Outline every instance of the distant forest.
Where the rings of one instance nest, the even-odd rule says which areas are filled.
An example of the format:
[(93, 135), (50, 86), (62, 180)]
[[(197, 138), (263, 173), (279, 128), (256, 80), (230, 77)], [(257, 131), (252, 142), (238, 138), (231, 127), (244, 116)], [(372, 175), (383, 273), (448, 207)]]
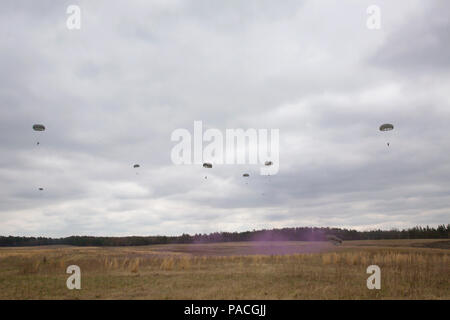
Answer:
[(427, 226), (423, 228), (419, 226), (407, 229), (399, 230), (397, 229), (385, 230), (360, 231), (335, 228), (327, 228), (305, 227), (264, 230), (257, 230), (242, 232), (219, 232), (207, 234), (199, 234), (191, 235), (185, 234), (178, 236), (138, 236), (116, 237), (73, 236), (61, 238), (0, 236), (0, 246), (28, 246), (51, 245), (98, 246), (131, 246), (165, 244), (213, 243), (218, 242), (265, 241), (326, 241), (328, 236), (335, 236), (343, 240), (367, 240), (390, 239), (446, 239), (450, 238), (450, 224), (440, 225), (436, 228)]

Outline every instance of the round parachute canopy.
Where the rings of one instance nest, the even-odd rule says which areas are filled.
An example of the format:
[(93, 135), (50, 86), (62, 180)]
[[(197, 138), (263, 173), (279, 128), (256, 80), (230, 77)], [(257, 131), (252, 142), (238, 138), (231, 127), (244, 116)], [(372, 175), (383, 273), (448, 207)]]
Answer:
[(41, 187), (38, 189), (41, 191), (44, 189)]
[(139, 168), (141, 166), (138, 164), (136, 164), (132, 167), (135, 168)]
[(212, 164), (210, 163), (203, 163), (203, 167), (206, 168), (212, 168)]
[(265, 166), (270, 166), (274, 163), (271, 161), (266, 161), (265, 164)]
[(394, 129), (394, 126), (391, 124), (384, 124), (380, 126), (379, 130), (382, 131), (390, 131)]
[(243, 176), (244, 177), (249, 177), (249, 174), (248, 173), (244, 173)]
[(45, 131), (45, 126), (41, 124), (34, 124), (33, 126), (33, 130), (36, 131)]

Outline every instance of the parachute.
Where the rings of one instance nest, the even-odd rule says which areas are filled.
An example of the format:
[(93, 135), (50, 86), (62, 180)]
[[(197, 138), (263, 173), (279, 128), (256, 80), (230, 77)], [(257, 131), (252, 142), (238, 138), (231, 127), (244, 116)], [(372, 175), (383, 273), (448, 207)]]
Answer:
[[(242, 175), (244, 178), (248, 178), (249, 176), (249, 174), (248, 173), (245, 173)], [(248, 182), (247, 182), (244, 184), (248, 184)]]
[(33, 126), (33, 130), (36, 131), (45, 131), (45, 126), (41, 124), (34, 124)]
[(135, 168), (139, 168), (141, 166), (138, 164), (136, 164), (132, 167)]
[[(387, 124), (382, 124), (379, 128), (379, 130), (382, 132), (386, 132), (391, 131), (395, 128), (394, 127), (392, 124), (386, 123)], [(387, 142), (387, 146), (389, 147), (390, 146), (390, 142)]]
[[(212, 168), (212, 164), (210, 163), (203, 163), (203, 168)], [(205, 179), (207, 179), (207, 176), (205, 176)]]
[[(265, 161), (265, 166), (272, 166), (273, 164), (273, 162), (271, 161)], [(270, 177), (270, 174), (267, 175)]]
[(390, 131), (394, 129), (394, 126), (391, 124), (384, 124), (380, 126), (379, 130), (382, 131)]
[[(45, 126), (42, 124), (34, 124), (32, 128), (33, 128), (34, 131), (45, 131)], [(37, 145), (39, 145), (39, 141), (38, 140)]]
[(43, 188), (41, 187), (38, 189), (41, 191), (43, 191)]

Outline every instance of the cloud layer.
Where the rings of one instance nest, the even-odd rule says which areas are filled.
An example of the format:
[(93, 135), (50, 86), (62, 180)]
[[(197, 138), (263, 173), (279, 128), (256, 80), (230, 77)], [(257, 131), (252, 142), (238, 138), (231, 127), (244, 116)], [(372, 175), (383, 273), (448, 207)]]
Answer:
[[(445, 1), (378, 1), (381, 11), (381, 30), (368, 30), (366, 25), (368, 1), (282, 1), (141, 1), (118, 4), (107, 1), (36, 2), (19, 0), (0, 3), (0, 155), (0, 234), (57, 236), (80, 235), (167, 235), (296, 226), (330, 226), (366, 229), (448, 223), (450, 215), (450, 121), (449, 2)], [(276, 176), (259, 176), (259, 166), (233, 165), (214, 166), (204, 180), (205, 170), (200, 166), (175, 166), (171, 161), (171, 132), (183, 127), (192, 132), (194, 120), (201, 120), (206, 128), (280, 129), (280, 170)], [(68, 30), (66, 9), (72, 3), (81, 7), (81, 30)], [(395, 130), (386, 135), (378, 131), (379, 124), (393, 122)], [(44, 123), (48, 129), (44, 132), (34, 132), (31, 128), (34, 123)], [(242, 172), (251, 172), (247, 185), (242, 177)], [(131, 167), (136, 163), (142, 165), (137, 171)]]

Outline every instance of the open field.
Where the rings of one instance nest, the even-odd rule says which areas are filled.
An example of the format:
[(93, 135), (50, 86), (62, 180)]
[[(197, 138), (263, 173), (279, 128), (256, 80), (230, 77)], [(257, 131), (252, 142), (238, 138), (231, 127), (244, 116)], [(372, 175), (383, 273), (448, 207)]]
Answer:
[[(0, 299), (450, 299), (450, 259), (449, 240), (403, 240), (347, 241), (340, 247), (326, 242), (278, 242), (160, 245), (136, 247), (81, 247), (59, 246), (0, 248)], [(381, 290), (368, 290), (366, 286), (366, 267), (374, 264), (381, 268)], [(78, 265), (81, 269), (81, 290), (67, 290), (66, 281), (69, 276), (65, 272), (68, 265)]]

